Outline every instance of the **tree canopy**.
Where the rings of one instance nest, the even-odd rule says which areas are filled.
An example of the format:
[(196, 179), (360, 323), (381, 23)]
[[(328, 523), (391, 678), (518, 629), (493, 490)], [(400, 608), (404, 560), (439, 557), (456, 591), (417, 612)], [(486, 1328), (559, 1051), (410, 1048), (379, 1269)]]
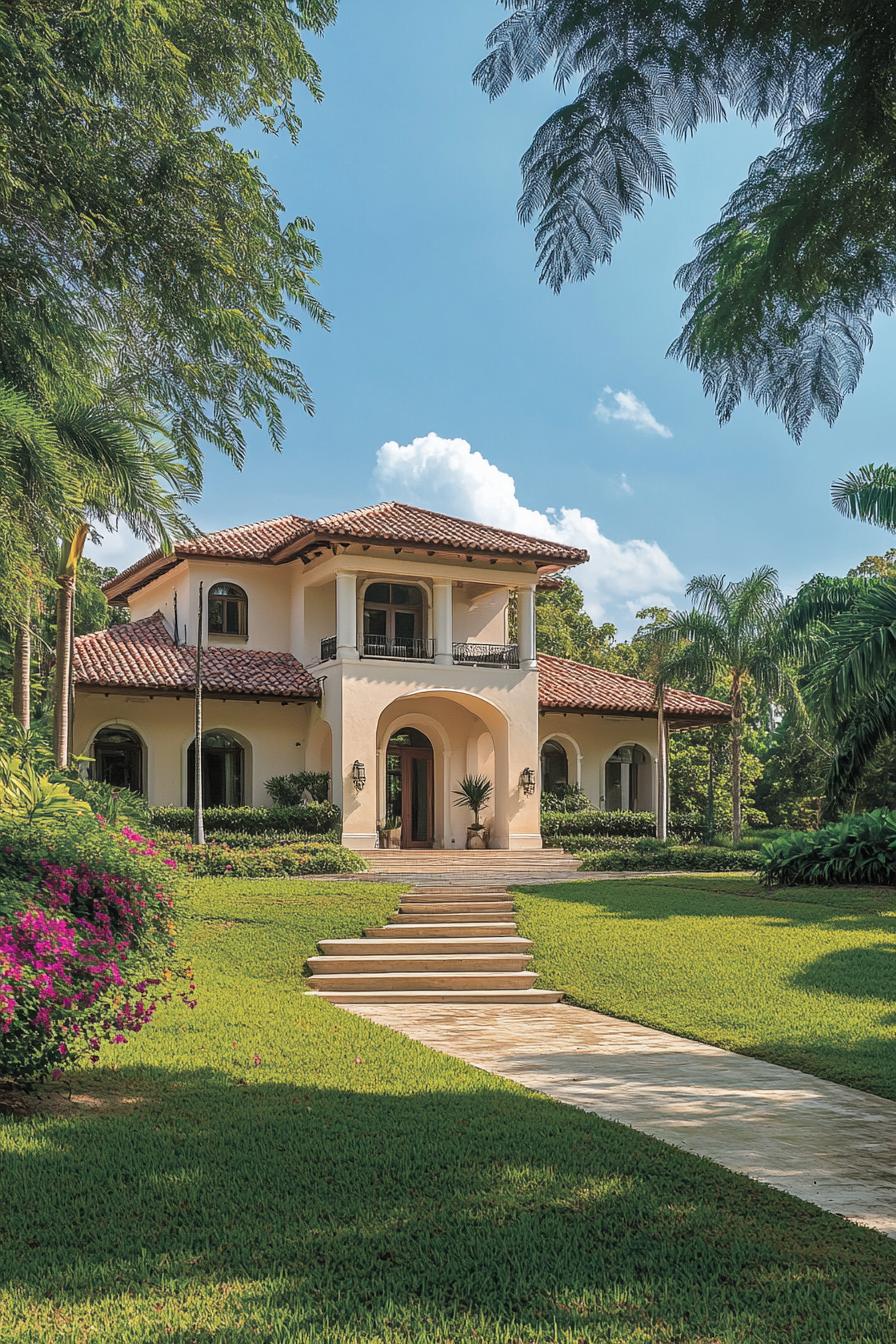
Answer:
[(0, 379), (39, 403), (63, 384), (75, 398), (90, 401), (95, 384), (113, 380), (168, 417), (177, 446), (193, 450), (203, 439), (242, 461), (247, 423), (265, 424), (276, 446), (283, 436), (279, 398), (292, 398), (312, 410), (309, 387), (287, 352), (302, 311), (320, 322), (328, 319), (312, 288), (318, 252), (308, 219), (284, 219), (281, 202), (252, 154), (233, 145), (224, 132), (251, 119), (267, 130), (299, 134), (294, 85), (319, 98), (320, 74), (302, 39), (303, 28), (318, 31), (335, 16), (335, 0), (255, 0), (168, 0), (165, 5), (136, 0), (21, 0), (0, 10)]
[(501, 0), (510, 13), (488, 36), (488, 51), (473, 78), (492, 98), (552, 67), (557, 89), (568, 99), (540, 126), (522, 160), (523, 189), (518, 208), (522, 221), (534, 220), (539, 276), (556, 290), (610, 261), (626, 217), (641, 217), (653, 196), (674, 194), (675, 175), (665, 139), (690, 137), (702, 123), (723, 120), (729, 110), (755, 122), (768, 121), (775, 143), (754, 163), (676, 278), (685, 291), (683, 331), (670, 351), (698, 371), (722, 421), (728, 419), (744, 394), (778, 416), (798, 440), (816, 411), (831, 423), (859, 381), (876, 311), (891, 313), (896, 295), (896, 246), (893, 223), (896, 200), (896, 122), (892, 116), (893, 8), (882, 0), (849, 6), (833, 0), (749, 2), (729, 0)]

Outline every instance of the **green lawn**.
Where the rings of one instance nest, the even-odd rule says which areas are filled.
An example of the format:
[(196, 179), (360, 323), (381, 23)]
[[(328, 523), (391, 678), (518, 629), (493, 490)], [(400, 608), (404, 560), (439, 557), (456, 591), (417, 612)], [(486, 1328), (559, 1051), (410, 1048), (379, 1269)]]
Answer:
[(200, 1004), (193, 1013), (173, 1007), (132, 1045), (105, 1053), (102, 1067), (74, 1078), (74, 1100), (30, 1118), (0, 1122), (0, 1340), (32, 1344), (269, 1341), (281, 1344), (764, 1344), (883, 1344), (896, 1336), (893, 1300), (896, 1246), (880, 1237), (635, 1133), (534, 1095), (301, 994), (300, 968), (315, 940), (381, 920), (394, 901), (388, 890), (373, 885), (198, 882), (182, 932), (196, 969)]
[(551, 885), (519, 896), (522, 930), (535, 941), (536, 963), (544, 984), (561, 989), (577, 1003), (801, 1069), (896, 1099), (896, 890), (792, 888), (775, 895), (745, 876), (674, 876)]

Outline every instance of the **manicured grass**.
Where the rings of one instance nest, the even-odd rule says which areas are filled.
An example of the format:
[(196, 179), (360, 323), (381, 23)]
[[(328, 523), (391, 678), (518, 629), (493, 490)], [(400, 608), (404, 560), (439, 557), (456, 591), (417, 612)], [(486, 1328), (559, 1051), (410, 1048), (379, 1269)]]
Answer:
[(533, 939), (541, 983), (564, 990), (576, 1003), (801, 1069), (896, 1099), (896, 890), (789, 888), (775, 895), (746, 876), (664, 877), (564, 884), (520, 894), (521, 928)]
[(173, 1008), (132, 1046), (106, 1053), (102, 1067), (74, 1079), (74, 1100), (24, 1121), (6, 1118), (0, 1128), (0, 1339), (31, 1344), (273, 1341), (278, 1344), (771, 1344), (883, 1344), (895, 1336), (892, 1294), (896, 1247), (882, 1238), (631, 1131), (534, 1095), (302, 994), (299, 971), (316, 938), (349, 932), (386, 915), (393, 897), (374, 885), (197, 882), (183, 933), (198, 973), (199, 1005), (193, 1013)]

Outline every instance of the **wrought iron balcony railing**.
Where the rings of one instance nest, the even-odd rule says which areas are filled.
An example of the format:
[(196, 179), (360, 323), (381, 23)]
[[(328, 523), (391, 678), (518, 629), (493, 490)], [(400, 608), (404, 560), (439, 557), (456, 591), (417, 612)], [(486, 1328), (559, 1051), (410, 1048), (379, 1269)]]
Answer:
[(464, 643), (454, 643), (453, 648), (453, 659), (456, 664), (496, 667), (519, 668), (519, 649), (517, 644), (500, 645), (496, 644)]
[(381, 636), (365, 635), (363, 639), (362, 656), (389, 658), (405, 660), (430, 661), (434, 655), (434, 641), (420, 638), (400, 639), (390, 639)]
[(321, 639), (320, 646), (320, 655), (321, 661), (336, 659), (337, 641), (336, 636), (332, 636)]

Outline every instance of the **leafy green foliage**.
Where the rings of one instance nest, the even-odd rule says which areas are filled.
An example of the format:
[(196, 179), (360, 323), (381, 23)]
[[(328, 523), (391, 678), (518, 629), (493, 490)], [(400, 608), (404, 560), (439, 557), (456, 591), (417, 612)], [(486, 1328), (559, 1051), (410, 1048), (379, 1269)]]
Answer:
[(215, 0), (176, 0), (164, 6), (137, 3), (82, 5), (63, 0), (51, 7), (25, 0), (4, 10), (0, 25), (0, 224), (6, 242), (0, 262), (0, 377), (39, 402), (57, 385), (88, 392), (95, 367), (114, 363), (124, 384), (171, 417), (181, 452), (205, 439), (241, 462), (245, 447), (245, 424), (266, 422), (275, 444), (283, 438), (278, 398), (288, 396), (311, 408), (310, 394), (300, 371), (287, 357), (290, 334), (299, 329), (297, 309), (326, 322), (310, 278), (319, 256), (306, 219), (283, 220), (281, 201), (251, 155), (230, 143), (224, 131), (252, 120), (270, 132), (283, 128), (293, 140), (299, 131), (294, 84), (320, 98), (319, 70), (301, 40), (303, 29), (318, 33), (336, 14), (332, 0), (308, 0), (299, 7), (266, 0), (251, 6)]
[(896, 256), (892, 244), (894, 127), (888, 110), (891, 53), (887, 40), (891, 10), (882, 0), (846, 10), (837, 0), (752, 6), (707, 0), (682, 5), (666, 0), (620, 5), (607, 0), (502, 0), (510, 14), (488, 36), (489, 51), (473, 78), (494, 99), (516, 80), (537, 78), (551, 65), (561, 94), (576, 80), (578, 88), (543, 122), (521, 162), (523, 186), (518, 208), (524, 223), (534, 218), (539, 278), (556, 290), (610, 261), (626, 217), (641, 217), (653, 197), (672, 195), (676, 183), (664, 137), (688, 138), (704, 123), (723, 120), (728, 110), (774, 128), (779, 142), (755, 161), (676, 279), (686, 292), (684, 329), (670, 351), (698, 371), (724, 422), (745, 394), (778, 416), (797, 439), (816, 411), (831, 423), (860, 379), (875, 312), (891, 312), (896, 296)]
[(13, 818), (30, 823), (50, 824), (65, 824), (90, 814), (90, 808), (86, 802), (76, 797), (67, 785), (39, 772), (31, 762), (17, 755), (0, 752), (0, 817)]
[(190, 843), (165, 843), (165, 849), (185, 871), (194, 876), (235, 878), (298, 877), (305, 875), (364, 871), (367, 866), (362, 857), (336, 843), (323, 843), (315, 839), (281, 840), (274, 844), (264, 843), (251, 847), (245, 844), (242, 836), (235, 845), (226, 835), (221, 840), (208, 840), (204, 846), (194, 846)]
[(837, 885), (873, 883), (896, 884), (896, 812), (881, 808), (870, 812), (851, 816), (813, 832), (794, 832), (763, 846), (757, 866), (763, 881), (770, 885)]
[(330, 782), (329, 772), (302, 771), (286, 775), (273, 777), (264, 785), (275, 806), (295, 806), (304, 804), (306, 791), (310, 796), (311, 800), (318, 803), (326, 803), (328, 799)]
[[(262, 808), (227, 806), (216, 806), (203, 809), (208, 832), (236, 832), (260, 834), (267, 832), (299, 831), (308, 834), (319, 834), (332, 831), (339, 826), (341, 819), (340, 809), (332, 803), (312, 803), (299, 806)], [(155, 831), (192, 833), (192, 809), (187, 807), (164, 806), (152, 808), (150, 812), (150, 823)]]
[(682, 844), (648, 837), (610, 842), (587, 838), (580, 842), (577, 837), (568, 837), (563, 846), (579, 859), (584, 870), (619, 872), (681, 871), (700, 872), (742, 872), (754, 870), (759, 856), (758, 849), (714, 845)]

